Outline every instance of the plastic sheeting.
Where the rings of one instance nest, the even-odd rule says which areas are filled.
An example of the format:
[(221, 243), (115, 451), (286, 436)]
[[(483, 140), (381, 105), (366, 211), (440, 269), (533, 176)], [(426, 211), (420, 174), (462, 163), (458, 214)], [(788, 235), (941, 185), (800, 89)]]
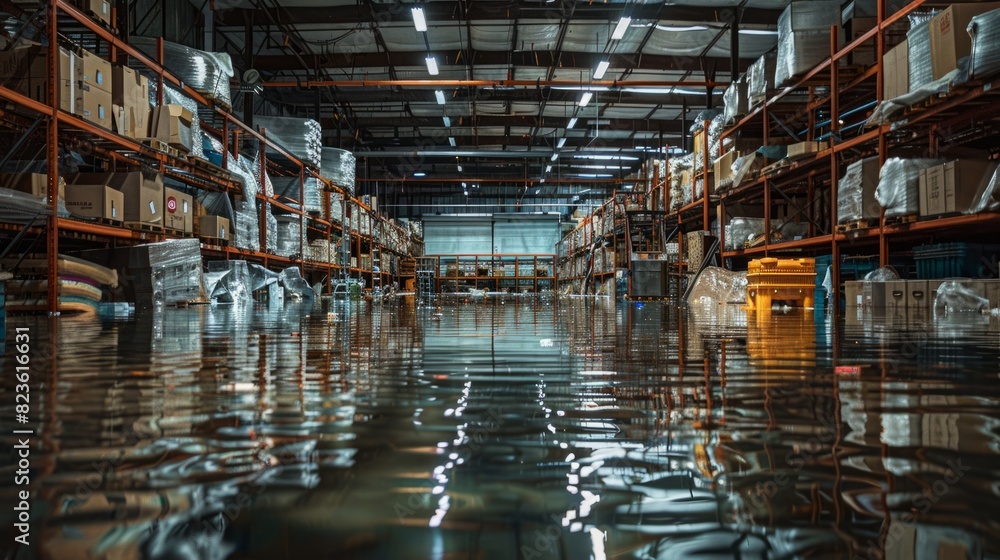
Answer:
[(732, 168), (733, 170), (732, 189), (740, 186), (755, 170), (759, 170), (760, 166), (759, 157), (755, 152), (747, 155), (739, 157), (734, 163)]
[(336, 148), (322, 148), (321, 176), (329, 180), (338, 186), (346, 190), (353, 195), (355, 191), (356, 163), (356, 158), (351, 152)]
[(901, 280), (895, 269), (890, 266), (886, 266), (870, 271), (863, 277), (863, 281), (870, 282), (883, 282)]
[(278, 117), (260, 116), (254, 115), (255, 126), (260, 130), (266, 131), (267, 137), (284, 148), (291, 154), (304, 162), (317, 167), (321, 167), (322, 151), (322, 128), (316, 120), (287, 117)]
[[(197, 91), (205, 93), (231, 107), (230, 79), (235, 75), (230, 55), (226, 53), (216, 53), (206, 52), (175, 43), (163, 41), (163, 66), (173, 74)], [(157, 38), (132, 37), (129, 42), (156, 60)]]
[(736, 119), (744, 113), (747, 108), (747, 103), (746, 96), (747, 92), (746, 83), (747, 77), (745, 74), (740, 76), (738, 80), (734, 82), (726, 89), (723, 97), (724, 107), (723, 115), (725, 124), (730, 124), (734, 123)]
[(939, 287), (934, 303), (934, 310), (935, 316), (956, 313), (980, 313), (990, 308), (989, 300), (978, 295), (968, 284), (961, 281), (951, 280), (943, 282)]
[(746, 272), (734, 272), (722, 268), (709, 266), (704, 269), (698, 276), (688, 296), (688, 302), (692, 304), (699, 303), (705, 305), (715, 305), (729, 303), (745, 303), (748, 283)]
[(780, 223), (774, 231), (772, 237), (773, 242), (784, 241), (798, 240), (804, 238), (808, 235), (809, 226), (809, 222), (795, 222), (790, 220)]
[(320, 213), (322, 209), (320, 182), (315, 177), (306, 177), (302, 186), (303, 191), (300, 194), (300, 185), (298, 177), (275, 177), (270, 179), (275, 195), (291, 200), (303, 202), (304, 211), (314, 213)]
[(908, 47), (909, 87), (910, 92), (919, 90), (933, 81), (933, 73), (931, 57), (930, 31), (929, 27), (930, 21), (926, 20), (911, 28), (907, 34)]
[(1000, 193), (1000, 168), (998, 168), (992, 176), (991, 180), (981, 187), (977, 192), (968, 210), (964, 211), (965, 214), (974, 214), (989, 211), (997, 210), (1000, 206), (1000, 201), (997, 200), (997, 194)]
[(740, 217), (734, 217), (726, 227), (726, 250), (737, 250), (742, 249), (764, 236), (765, 220), (762, 218)]
[(940, 159), (912, 159), (890, 158), (883, 166), (880, 172), (879, 184), (875, 191), (876, 200), (884, 208), (886, 217), (893, 217), (911, 215), (919, 213), (919, 177), (922, 170), (945, 162)]
[(760, 58), (750, 66), (747, 73), (748, 87), (748, 103), (751, 108), (762, 102), (766, 99), (768, 91), (774, 87), (774, 82), (777, 57), (776, 53), (770, 52)]
[(280, 256), (290, 257), (295, 258), (301, 255), (302, 248), (308, 245), (305, 238), (305, 232), (301, 226), (299, 216), (293, 215), (276, 216), (277, 229), (276, 227), (276, 244), (273, 248), (274, 253)]
[(254, 289), (253, 275), (246, 261), (237, 260), (229, 261), (214, 261), (209, 264), (209, 272), (205, 274), (206, 291), (213, 303), (220, 303), (246, 306), (253, 302), (252, 293)]
[(233, 236), (233, 242), (236, 247), (247, 250), (256, 251), (260, 251), (260, 243), (259, 220), (257, 213), (256, 205), (248, 201), (241, 201), (236, 204), (234, 212), (234, 219), (231, 225)]
[[(31, 194), (5, 188), (0, 188), (0, 222), (19, 224), (24, 224), (34, 221), (38, 223), (44, 223), (45, 217), (50, 214), (50, 208), (46, 198), (37, 197)], [(66, 210), (64, 200), (60, 199), (58, 203), (58, 215), (62, 217), (69, 217), (70, 213)]]
[(204, 291), (202, 283), (202, 263), (199, 239), (175, 239), (162, 242), (132, 247), (129, 253), (129, 268), (134, 284), (137, 307), (154, 307), (168, 304), (204, 301)]
[(279, 280), (280, 284), (284, 287), (287, 296), (292, 299), (301, 300), (311, 300), (316, 296), (316, 292), (301, 275), (300, 270), (296, 267), (290, 267), (285, 269), (280, 273)]
[(912, 90), (906, 94), (883, 102), (878, 105), (869, 119), (866, 123), (867, 128), (881, 125), (892, 120), (896, 115), (901, 113), (905, 108), (920, 102), (933, 96), (943, 95), (964, 84), (968, 81), (968, 66), (970, 58), (966, 57), (959, 61), (959, 67), (945, 75), (941, 79), (929, 82), (916, 90)]
[[(866, 215), (865, 208), (866, 199), (864, 190), (865, 182), (865, 171), (874, 172), (878, 165), (878, 158), (868, 158), (854, 162), (848, 166), (845, 174), (839, 182), (838, 190), (837, 214), (839, 223), (853, 222), (864, 219), (878, 217), (873, 215)], [(871, 191), (869, 186), (869, 197), (871, 197)]]
[(692, 135), (704, 129), (704, 121), (711, 121), (724, 113), (718, 109), (705, 109), (698, 113), (693, 122), (689, 130)]
[[(778, 25), (779, 38), (774, 80), (778, 87), (785, 85), (798, 75), (805, 73), (830, 56), (830, 26), (841, 26), (841, 4), (839, 0), (792, 1), (779, 18)], [(842, 32), (839, 41), (843, 41)]]
[(1000, 71), (1000, 8), (977, 16), (973, 17), (967, 29), (972, 39), (972, 46), (970, 64), (970, 76), (976, 79), (989, 76)]

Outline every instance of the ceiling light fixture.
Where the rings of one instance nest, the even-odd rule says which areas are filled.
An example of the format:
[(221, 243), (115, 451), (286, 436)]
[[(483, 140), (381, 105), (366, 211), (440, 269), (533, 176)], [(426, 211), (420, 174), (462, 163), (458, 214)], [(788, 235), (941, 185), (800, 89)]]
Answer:
[(558, 160), (559, 156), (559, 154), (557, 153), (553, 153), (550, 159), (550, 161), (554, 162)]
[(579, 102), (579, 107), (586, 107), (589, 103), (593, 97), (593, 93), (589, 91), (583, 93)]
[(426, 56), (425, 60), (429, 74), (433, 76), (438, 75), (439, 71), (436, 59), (432, 56)]
[(427, 173), (423, 172), (418, 172), (420, 171), (413, 173), (413, 177), (425, 177)]
[(611, 40), (621, 40), (623, 37), (631, 22), (632, 21), (630, 17), (622, 17), (616, 26), (611, 36)]
[(681, 32), (700, 31), (704, 31), (708, 29), (708, 27), (700, 25), (688, 26), (680, 26), (660, 25), (656, 25), (656, 29), (662, 31)]
[(603, 79), (606, 73), (610, 66), (610, 61), (602, 61), (598, 63), (598, 64), (594, 73), (593, 77), (595, 80), (599, 80)]
[(742, 35), (755, 35), (770, 36), (777, 35), (780, 33), (777, 31), (768, 30), (748, 29), (740, 29), (739, 32)]
[(545, 172), (547, 173), (551, 173), (553, 168), (553, 166), (551, 165), (547, 165)]
[(442, 90), (436, 90), (435, 92), (435, 96), (436, 100), (439, 105), (445, 105), (445, 99), (444, 94)]
[(578, 117), (572, 117), (568, 122), (566, 127), (567, 129), (571, 129), (576, 125), (578, 121)]
[(425, 32), (428, 30), (426, 21), (424, 13), (422, 7), (415, 7), (411, 9), (411, 12), (413, 20), (416, 31), (421, 32)]
[(445, 127), (450, 127), (451, 125), (451, 121), (449, 117), (445, 115), (444, 117), (443, 115), (443, 122)]
[(456, 142), (454, 137), (449, 137), (448, 141), (449, 141), (450, 146), (455, 147), (456, 147)]
[(460, 173), (464, 172), (463, 167), (463, 166), (459, 164), (457, 167), (457, 171)]
[(567, 140), (566, 138), (562, 138), (558, 141), (557, 146), (557, 148), (563, 148), (565, 145)]

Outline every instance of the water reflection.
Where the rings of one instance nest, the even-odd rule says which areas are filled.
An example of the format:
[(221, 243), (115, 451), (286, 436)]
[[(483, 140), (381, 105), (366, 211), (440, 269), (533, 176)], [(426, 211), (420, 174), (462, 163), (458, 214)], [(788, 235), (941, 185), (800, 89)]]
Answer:
[(554, 558), (825, 557), (862, 558), (976, 558), (997, 556), (998, 346), (996, 319), (852, 315), (842, 323), (799, 311), (758, 319), (731, 305), (679, 309), (649, 304), (512, 298), (417, 307), (411, 300), (392, 305), (300, 304), (278, 308), (196, 307), (123, 320), (11, 318), (12, 326), (29, 323), (39, 339), (59, 341), (56, 362), (45, 362), (48, 347), (40, 341), (34, 348), (41, 450), (33, 455), (37, 548), (23, 558)]

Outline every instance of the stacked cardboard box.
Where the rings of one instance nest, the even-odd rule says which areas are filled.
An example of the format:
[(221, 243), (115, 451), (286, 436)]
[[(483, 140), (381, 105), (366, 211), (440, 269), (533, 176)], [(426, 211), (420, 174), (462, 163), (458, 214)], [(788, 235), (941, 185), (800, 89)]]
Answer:
[(951, 161), (922, 170), (919, 180), (920, 215), (925, 216), (962, 212), (969, 209), (978, 193), (991, 179), (997, 167), (996, 163), (984, 160), (963, 159)]
[(150, 108), (149, 98), (149, 79), (129, 67), (114, 66), (112, 71), (113, 75), (112, 99), (113, 117), (116, 131), (121, 135), (136, 139), (149, 137), (149, 127)]
[(108, 173), (81, 173), (74, 176), (65, 191), (67, 208), (74, 216), (120, 221), (125, 219), (125, 205), (124, 194), (110, 186), (114, 174)]
[(162, 205), (164, 218), (164, 227), (176, 230), (190, 234), (193, 230), (193, 197), (189, 195), (174, 189), (165, 187), (163, 191), (164, 200)]
[(194, 116), (192, 112), (180, 105), (173, 105), (169, 104), (152, 108), (149, 125), (150, 136), (184, 153), (190, 152), (193, 144), (192, 123)]

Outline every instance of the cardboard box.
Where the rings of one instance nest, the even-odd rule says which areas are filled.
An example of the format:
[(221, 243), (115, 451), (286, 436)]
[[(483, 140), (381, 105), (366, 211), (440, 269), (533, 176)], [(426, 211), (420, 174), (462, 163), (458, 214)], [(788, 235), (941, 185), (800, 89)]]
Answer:
[(115, 65), (112, 70), (112, 102), (115, 107), (115, 114), (116, 129), (120, 134), (133, 138), (142, 138), (149, 137), (149, 116), (150, 112), (149, 95), (149, 82), (147, 78), (131, 68)]
[(908, 43), (905, 38), (901, 43), (894, 47), (883, 56), (883, 99), (888, 100), (904, 95), (909, 92), (909, 60)]
[(702, 130), (695, 133), (693, 139), (693, 153), (697, 155), (703, 153), (705, 150), (705, 136), (707, 132), (704, 128)]
[(1000, 279), (988, 279), (982, 281), (985, 288), (985, 297), (989, 300), (991, 310), (1000, 306)]
[(200, 220), (200, 227), (199, 236), (204, 237), (229, 240), (231, 235), (229, 219), (217, 216), (203, 216)]
[(984, 160), (965, 160), (952, 161), (923, 170), (920, 176), (920, 214), (927, 216), (966, 211), (972, 204), (973, 200), (981, 187), (991, 179), (996, 167), (995, 163)]
[(901, 314), (905, 315), (907, 308), (908, 286), (905, 280), (891, 281), (885, 282), (884, 293), (884, 299), (886, 314), (894, 316)]
[(67, 187), (65, 203), (67, 208), (73, 215), (92, 218), (100, 218), (121, 221), (123, 216), (124, 198), (122, 193), (108, 186), (100, 185), (75, 184)]
[(163, 205), (164, 213), (164, 227), (178, 230), (189, 233), (193, 231), (193, 197), (189, 195), (171, 188), (166, 187), (163, 189), (164, 197)]
[(148, 178), (141, 172), (132, 172), (116, 173), (110, 181), (109, 185), (124, 194), (125, 199), (124, 212), (124, 220), (130, 222), (138, 222), (160, 225), (164, 224), (163, 206), (164, 200), (164, 188), (161, 176), (156, 174)]
[(86, 13), (93, 15), (95, 19), (102, 21), (110, 26), (112, 25), (111, 16), (111, 5), (109, 0), (79, 0), (79, 7)]
[(996, 9), (1000, 8), (1000, 2), (976, 2), (970, 3), (953, 4), (937, 14), (930, 22), (930, 36), (931, 64), (933, 72), (933, 79), (936, 81), (957, 68), (959, 60), (971, 54), (971, 38), (967, 31), (968, 26), (973, 17)]
[[(851, 65), (868, 67), (876, 64), (876, 53), (877, 45), (876, 40), (873, 36), (872, 38), (859, 45), (848, 54), (848, 64)], [(877, 17), (865, 17), (853, 16), (850, 20), (845, 19), (845, 29), (847, 33), (847, 43), (851, 43), (870, 30), (874, 28), (877, 24)]]
[(739, 153), (735, 150), (731, 150), (714, 161), (713, 167), (715, 184), (719, 185), (724, 181), (733, 179), (734, 174), (732, 170), (732, 166), (739, 157)]
[(816, 154), (824, 150), (828, 149), (829, 145), (828, 141), (815, 142), (817, 141), (810, 141), (793, 144), (788, 146), (787, 158), (790, 159)]
[[(28, 173), (20, 175), (4, 175), (0, 181), (0, 185), (9, 188), (34, 195), (41, 198), (46, 198), (48, 195), (48, 176), (45, 174), (33, 173)], [(60, 198), (65, 199), (65, 180), (61, 177), (59, 178), (58, 195)]]
[(150, 120), (150, 133), (152, 137), (165, 143), (185, 153), (190, 152), (192, 145), (192, 133), (191, 129), (193, 114), (181, 105), (163, 105), (153, 108)]

